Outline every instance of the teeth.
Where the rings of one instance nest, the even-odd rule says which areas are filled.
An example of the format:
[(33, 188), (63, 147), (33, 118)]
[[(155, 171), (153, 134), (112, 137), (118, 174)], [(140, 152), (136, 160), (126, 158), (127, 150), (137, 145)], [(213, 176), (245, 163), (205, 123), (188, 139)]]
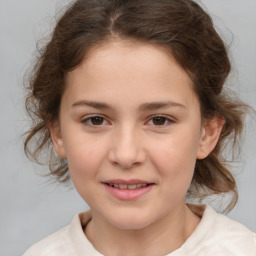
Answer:
[(129, 185), (125, 184), (109, 184), (110, 186), (121, 189), (126, 189), (133, 190), (138, 188), (145, 187), (148, 185), (146, 184), (133, 184)]
[(146, 184), (137, 184), (136, 187), (137, 188), (144, 187), (148, 185)]
[(119, 188), (122, 189), (127, 189), (128, 187), (128, 185), (123, 184), (119, 184)]
[(128, 189), (132, 190), (137, 188), (137, 185), (135, 184), (131, 185), (128, 185)]

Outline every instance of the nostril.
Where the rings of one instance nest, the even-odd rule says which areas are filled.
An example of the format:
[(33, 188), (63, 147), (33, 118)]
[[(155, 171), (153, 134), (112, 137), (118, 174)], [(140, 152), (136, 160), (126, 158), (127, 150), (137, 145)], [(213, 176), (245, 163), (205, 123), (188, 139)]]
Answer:
[(119, 140), (119, 144), (117, 141), (117, 146), (114, 142), (114, 145), (110, 150), (108, 154), (108, 159), (111, 163), (114, 166), (118, 166), (123, 169), (129, 169), (140, 165), (145, 161), (146, 157), (145, 151), (142, 147), (141, 144), (131, 143), (121, 143)]
[(118, 166), (122, 168), (123, 169), (130, 169), (132, 168), (140, 165), (140, 162), (136, 162), (128, 163), (113, 161), (112, 163), (114, 166)]

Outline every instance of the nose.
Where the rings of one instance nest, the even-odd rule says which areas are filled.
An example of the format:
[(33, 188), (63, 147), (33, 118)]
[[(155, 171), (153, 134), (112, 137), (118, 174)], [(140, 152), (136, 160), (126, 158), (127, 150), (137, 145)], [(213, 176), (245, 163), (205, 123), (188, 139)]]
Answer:
[(136, 130), (137, 129), (125, 127), (127, 128), (121, 129), (118, 131), (113, 135), (111, 148), (109, 152), (109, 159), (112, 164), (120, 167), (123, 169), (129, 169), (136, 166), (140, 165), (145, 161), (146, 157), (146, 153), (143, 147), (142, 139), (138, 131), (137, 133)]

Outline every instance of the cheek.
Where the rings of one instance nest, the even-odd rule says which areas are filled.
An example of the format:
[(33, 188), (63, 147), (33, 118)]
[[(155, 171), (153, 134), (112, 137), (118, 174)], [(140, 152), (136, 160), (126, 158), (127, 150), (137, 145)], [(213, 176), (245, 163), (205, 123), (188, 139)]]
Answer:
[(163, 181), (166, 180), (171, 181), (174, 186), (182, 183), (185, 185), (189, 186), (193, 175), (196, 160), (197, 148), (197, 144), (195, 140), (192, 136), (186, 136), (185, 137), (183, 133), (181, 137), (177, 135), (170, 139), (165, 141), (158, 145), (158, 147), (151, 148), (151, 158), (153, 163), (160, 174)]
[[(67, 156), (69, 168), (70, 175), (75, 188), (82, 198), (90, 205), (98, 198), (97, 200), (100, 200), (99, 196), (99, 192), (95, 189), (93, 185), (97, 182), (97, 176), (104, 154), (102, 147), (95, 145), (92, 147), (90, 143), (81, 144), (81, 143), (68, 152)], [(93, 190), (93, 195), (91, 194)]]
[(79, 182), (85, 182), (92, 177), (96, 176), (99, 167), (104, 159), (105, 153), (105, 147), (99, 142), (96, 139), (92, 141), (93, 140), (89, 138), (83, 140), (71, 141), (67, 146), (67, 158), (70, 171), (71, 177), (74, 183)]

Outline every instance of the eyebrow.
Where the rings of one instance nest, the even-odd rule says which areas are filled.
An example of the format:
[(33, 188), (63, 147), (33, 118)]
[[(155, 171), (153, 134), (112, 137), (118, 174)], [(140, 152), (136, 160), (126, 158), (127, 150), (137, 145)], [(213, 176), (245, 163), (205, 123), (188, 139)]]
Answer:
[[(150, 111), (154, 110), (165, 109), (172, 107), (178, 107), (184, 109), (186, 109), (186, 106), (180, 103), (172, 101), (165, 101), (163, 102), (157, 102), (143, 103), (143, 104), (139, 106), (139, 111), (142, 112)], [(106, 110), (114, 109), (114, 108), (107, 104), (102, 102), (89, 101), (85, 100), (81, 100), (72, 104), (72, 107), (82, 106), (84, 105), (95, 108), (95, 109)]]
[(98, 109), (112, 109), (112, 107), (106, 104), (101, 102), (90, 101), (84, 100), (80, 100), (82, 101), (75, 102), (73, 105), (72, 103), (72, 107), (81, 106), (85, 105), (88, 106)]
[(150, 110), (166, 109), (172, 107), (177, 107), (185, 109), (186, 108), (185, 105), (182, 104), (177, 102), (170, 101), (166, 101), (164, 102), (159, 102), (145, 103), (140, 106), (139, 109), (141, 112), (152, 111)]

